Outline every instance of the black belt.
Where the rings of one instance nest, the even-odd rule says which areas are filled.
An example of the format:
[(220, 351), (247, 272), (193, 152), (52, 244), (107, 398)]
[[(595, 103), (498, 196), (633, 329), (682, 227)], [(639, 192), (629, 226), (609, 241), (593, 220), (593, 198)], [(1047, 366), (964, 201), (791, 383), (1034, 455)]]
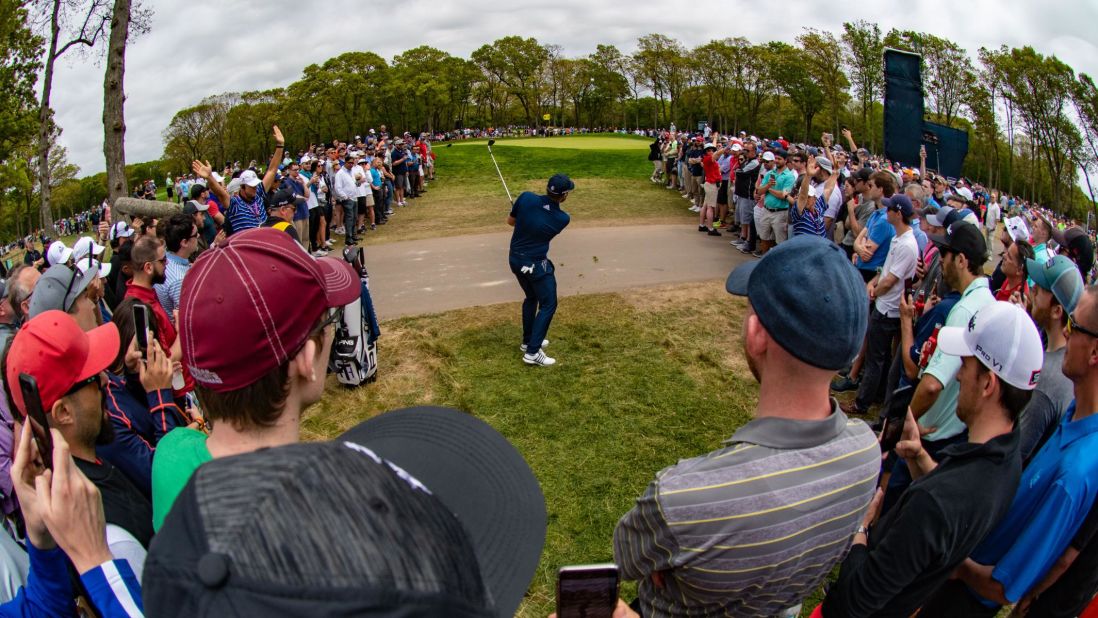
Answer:
[(779, 209), (766, 208), (764, 207), (767, 211), (772, 212), (785, 212), (788, 210), (787, 208)]

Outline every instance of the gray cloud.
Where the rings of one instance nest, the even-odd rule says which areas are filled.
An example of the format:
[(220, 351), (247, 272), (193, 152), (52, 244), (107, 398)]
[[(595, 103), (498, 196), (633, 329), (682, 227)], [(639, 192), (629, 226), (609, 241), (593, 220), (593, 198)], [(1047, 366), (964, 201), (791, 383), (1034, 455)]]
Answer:
[[(478, 46), (506, 35), (518, 34), (561, 45), (568, 56), (590, 53), (598, 43), (613, 43), (626, 52), (634, 50), (637, 37), (657, 31), (694, 46), (715, 38), (742, 36), (754, 41), (793, 40), (803, 26), (838, 31), (843, 21), (862, 19), (879, 23), (883, 31), (894, 28), (931, 32), (957, 41), (974, 54), (981, 47), (1032, 45), (1042, 53), (1055, 55), (1079, 71), (1098, 75), (1098, 49), (1092, 29), (1098, 18), (1098, 2), (1063, 2), (922, 0), (908, 3), (841, 3), (837, 6), (802, 0), (765, 4), (740, 0), (673, 0), (629, 2), (621, 0), (558, 0), (553, 3), (534, 0), (407, 0), (397, 3), (364, 3), (335, 6), (275, 0), (220, 1), (204, 0), (155, 0), (152, 30), (130, 46), (127, 55), (127, 160), (135, 162), (157, 158), (163, 151), (162, 132), (175, 112), (211, 94), (285, 86), (298, 78), (303, 68), (349, 50), (369, 50), (387, 58), (423, 43), (465, 57)], [(55, 78), (53, 104), (70, 158), (86, 174), (102, 171), (102, 62), (76, 58), (61, 63)]]

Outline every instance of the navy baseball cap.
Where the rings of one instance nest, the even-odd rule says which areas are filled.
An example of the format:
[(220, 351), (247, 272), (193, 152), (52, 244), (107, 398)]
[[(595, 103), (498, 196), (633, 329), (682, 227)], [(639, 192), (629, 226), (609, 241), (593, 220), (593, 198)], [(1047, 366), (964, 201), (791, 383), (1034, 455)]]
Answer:
[(907, 217), (914, 216), (914, 208), (912, 203), (908, 197), (902, 193), (896, 193), (890, 198), (884, 198), (882, 201), (885, 207), (891, 210), (897, 211)]
[(769, 335), (785, 350), (803, 362), (822, 369), (838, 370), (850, 363), (860, 350), (867, 329), (869, 303), (863, 279), (839, 246), (821, 237), (803, 235), (794, 237), (771, 250), (760, 260), (740, 265), (731, 272), (726, 281), (726, 291), (737, 296), (746, 296)]
[(561, 195), (573, 190), (574, 188), (574, 184), (568, 176), (562, 173), (558, 173), (551, 177), (547, 184), (547, 192), (554, 195)]

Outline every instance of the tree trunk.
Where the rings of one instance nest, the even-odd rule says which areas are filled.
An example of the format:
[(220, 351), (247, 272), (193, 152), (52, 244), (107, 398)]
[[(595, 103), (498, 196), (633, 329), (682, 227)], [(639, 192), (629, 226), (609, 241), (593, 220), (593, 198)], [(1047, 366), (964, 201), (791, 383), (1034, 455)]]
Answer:
[(125, 94), (124, 90), (125, 50), (131, 19), (131, 7), (130, 0), (115, 0), (113, 10), (104, 81), (103, 123), (104, 131), (104, 152), (107, 176), (108, 200), (113, 205), (116, 199), (127, 194), (124, 142), (125, 133), (124, 108)]
[(52, 12), (50, 26), (50, 46), (45, 66), (39, 112), (38, 159), (38, 178), (40, 197), (40, 223), (43, 227), (52, 228), (53, 222), (50, 204), (51, 195), (50, 184), (49, 154), (51, 147), (51, 117), (50, 100), (55, 61), (56, 61), (60, 29), (59, 14), (62, 0), (53, 0), (52, 5)]

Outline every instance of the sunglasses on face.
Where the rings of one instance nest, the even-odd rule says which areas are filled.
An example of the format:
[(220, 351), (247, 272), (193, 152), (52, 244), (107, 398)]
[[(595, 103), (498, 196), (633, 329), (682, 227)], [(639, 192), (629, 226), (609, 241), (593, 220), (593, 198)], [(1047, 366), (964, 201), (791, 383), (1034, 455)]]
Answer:
[(1089, 336), (1089, 337), (1098, 339), (1098, 333), (1080, 326), (1076, 321), (1073, 315), (1069, 313), (1066, 334), (1069, 336), (1076, 332)]

